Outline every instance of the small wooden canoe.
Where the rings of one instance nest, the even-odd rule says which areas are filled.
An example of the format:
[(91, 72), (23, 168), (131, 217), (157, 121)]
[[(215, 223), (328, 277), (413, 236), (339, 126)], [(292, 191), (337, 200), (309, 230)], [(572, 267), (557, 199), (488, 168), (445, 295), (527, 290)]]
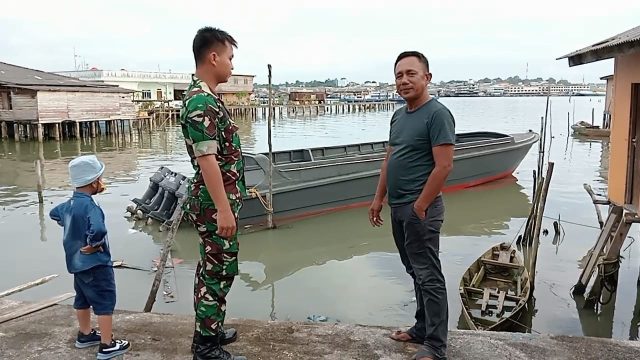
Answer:
[(610, 137), (610, 129), (603, 129), (598, 126), (592, 125), (589, 123), (582, 121), (578, 122), (578, 123), (571, 125), (571, 127), (575, 135), (578, 135), (588, 137)]
[(501, 243), (490, 248), (471, 265), (462, 277), (459, 290), (462, 306), (462, 316), (470, 330), (503, 331), (517, 326), (520, 314), (525, 307), (530, 296), (530, 279), (521, 255), (514, 247), (507, 243)]

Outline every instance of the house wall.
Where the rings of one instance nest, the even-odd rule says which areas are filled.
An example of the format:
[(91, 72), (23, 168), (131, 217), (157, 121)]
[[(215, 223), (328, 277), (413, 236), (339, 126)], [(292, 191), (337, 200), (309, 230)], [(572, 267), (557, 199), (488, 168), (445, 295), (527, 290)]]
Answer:
[(16, 89), (2, 88), (3, 91), (9, 91), (10, 95), (11, 105), (12, 110), (0, 110), (0, 121), (37, 121), (37, 107), (38, 105), (35, 91)]
[(607, 112), (607, 111), (612, 112), (613, 110), (613, 98), (614, 80), (615, 79), (611, 78), (606, 80), (606, 89), (605, 106), (604, 111)]
[(223, 93), (219, 94), (224, 102), (226, 106), (231, 106), (250, 105), (250, 98), (251, 94), (247, 92), (243, 93)]
[(38, 112), (40, 123), (60, 122), (66, 120), (80, 121), (85, 120), (114, 119), (131, 118), (135, 116), (134, 106), (131, 100), (131, 94), (119, 93), (79, 92), (49, 91), (40, 91), (38, 94)]
[(631, 110), (631, 92), (633, 83), (640, 83), (640, 51), (632, 54), (616, 57), (614, 64), (614, 82), (615, 86), (613, 92), (614, 100), (612, 105), (611, 144), (611, 154), (609, 172), (609, 185), (608, 196), (611, 202), (618, 205), (624, 205), (627, 185), (627, 171), (629, 143)]
[(247, 75), (232, 75), (226, 83), (222, 83), (218, 85), (215, 91), (222, 93), (253, 93), (253, 76)]

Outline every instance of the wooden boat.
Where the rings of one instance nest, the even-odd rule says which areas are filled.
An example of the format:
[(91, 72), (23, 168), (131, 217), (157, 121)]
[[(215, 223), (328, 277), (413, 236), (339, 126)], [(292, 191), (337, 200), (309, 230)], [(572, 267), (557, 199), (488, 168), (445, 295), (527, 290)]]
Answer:
[(581, 121), (571, 126), (574, 134), (589, 137), (606, 137), (606, 138), (610, 137), (610, 129), (603, 129), (596, 125), (591, 125), (589, 122)]
[(469, 329), (474, 330), (497, 331), (504, 331), (518, 324), (518, 319), (525, 308), (530, 295), (530, 279), (521, 255), (513, 246), (507, 243), (501, 243), (490, 248), (471, 265), (461, 279), (459, 291), (462, 304), (462, 315)]

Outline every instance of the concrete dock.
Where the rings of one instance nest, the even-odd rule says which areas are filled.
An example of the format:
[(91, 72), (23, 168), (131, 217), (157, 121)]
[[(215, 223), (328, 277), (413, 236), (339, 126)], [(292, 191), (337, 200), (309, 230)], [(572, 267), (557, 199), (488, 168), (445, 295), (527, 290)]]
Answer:
[[(396, 342), (387, 337), (393, 328), (339, 324), (276, 322), (228, 319), (226, 326), (235, 327), (239, 332), (239, 340), (227, 348), (235, 354), (242, 354), (251, 359), (341, 359), (411, 359), (417, 345)], [(455, 331), (450, 331), (449, 340), (448, 359), (530, 359), (640, 359), (640, 342), (622, 341), (594, 338), (510, 333)], [(95, 359), (97, 349), (79, 350), (73, 347), (77, 327), (74, 309), (66, 305), (55, 306), (0, 324), (0, 359), (29, 359), (66, 360)], [(139, 313), (121, 311), (114, 315), (114, 330), (116, 337), (124, 337), (132, 342), (132, 350), (123, 358), (144, 360), (177, 359), (191, 359), (190, 350), (191, 337), (193, 333), (193, 317), (150, 313)], [(0, 300), (2, 313), (25, 304), (8, 300)]]

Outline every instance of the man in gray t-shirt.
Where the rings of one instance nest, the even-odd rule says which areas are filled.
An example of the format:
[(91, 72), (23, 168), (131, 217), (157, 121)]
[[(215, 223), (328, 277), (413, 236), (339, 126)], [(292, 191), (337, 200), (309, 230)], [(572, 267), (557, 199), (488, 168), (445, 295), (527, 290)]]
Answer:
[(444, 217), (444, 205), (441, 193), (452, 167), (455, 141), (455, 121), (450, 111), (442, 104), (428, 95), (427, 86), (431, 79), (427, 58), (419, 52), (404, 52), (398, 56), (395, 65), (396, 89), (408, 104), (396, 111), (392, 117), (386, 158), (382, 166), (376, 194), (369, 211), (369, 218), (373, 226), (381, 226), (383, 222), (380, 216), (383, 201), (386, 195), (391, 209), (392, 232), (402, 262), (408, 274), (413, 278), (417, 304), (415, 325), (406, 331), (397, 331), (391, 335), (394, 340), (424, 344), (415, 356), (417, 360), (446, 359), (448, 323), (448, 308), (445, 281), (439, 258), (439, 236)]

